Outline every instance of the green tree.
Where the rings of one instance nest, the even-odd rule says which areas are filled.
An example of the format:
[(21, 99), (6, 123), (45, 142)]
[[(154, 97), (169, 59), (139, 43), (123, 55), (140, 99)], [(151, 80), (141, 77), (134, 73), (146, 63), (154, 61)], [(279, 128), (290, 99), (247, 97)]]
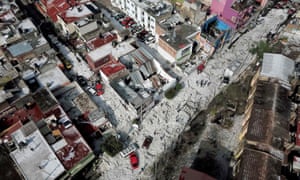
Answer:
[(272, 46), (268, 43), (264, 41), (259, 41), (256, 45), (255, 47), (250, 49), (250, 53), (255, 54), (257, 54), (258, 58), (261, 59), (263, 58), (263, 55), (265, 52), (270, 53), (272, 52)]

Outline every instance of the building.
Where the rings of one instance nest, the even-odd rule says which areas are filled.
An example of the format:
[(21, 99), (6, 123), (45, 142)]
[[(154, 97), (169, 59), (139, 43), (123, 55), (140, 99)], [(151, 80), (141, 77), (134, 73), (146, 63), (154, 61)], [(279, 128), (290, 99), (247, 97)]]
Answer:
[(263, 61), (261, 73), (260, 75), (264, 77), (268, 77), (275, 78), (279, 80), (281, 84), (285, 85), (286, 87), (290, 89), (290, 85), (289, 81), (290, 76), (293, 75), (293, 74), (295, 70), (295, 62), (291, 59), (287, 57), (280, 54), (268, 53), (264, 53), (263, 57)]
[[(177, 63), (179, 64), (184, 62), (190, 58), (192, 54), (194, 41), (190, 39), (189, 38), (189, 37), (194, 36), (198, 33), (200, 33), (201, 32), (194, 27), (194, 26), (186, 24), (177, 25), (173, 23), (169, 22), (165, 22), (161, 24), (161, 27), (165, 29), (165, 33), (159, 36), (158, 43), (159, 47), (158, 50), (167, 52), (172, 59), (168, 59), (173, 63)], [(164, 54), (163, 52), (160, 53)], [(177, 21), (180, 22), (182, 21)]]
[(17, 14), (20, 10), (17, 4), (13, 1), (3, 1), (0, 6), (1, 7), (0, 14), (0, 19), (1, 23), (0, 27), (2, 27), (8, 25), (14, 25), (18, 23), (19, 21), (17, 17), (16, 16), (16, 12)]
[(167, 90), (175, 84), (176, 80), (168, 75), (162, 68), (159, 63), (152, 55), (152, 54), (142, 47), (141, 47), (136, 50), (129, 53), (119, 58), (120, 62), (125, 65), (128, 71), (128, 75), (122, 78), (117, 79), (117, 78), (110, 82), (111, 85), (118, 94), (123, 98), (125, 102), (132, 105), (136, 109), (138, 113), (145, 112), (153, 107), (155, 103), (155, 95), (158, 95), (159, 92)]
[(69, 37), (70, 34), (77, 33), (80, 37), (88, 33), (97, 29), (98, 28), (97, 23), (92, 17), (95, 14), (99, 13), (99, 10), (97, 6), (89, 0), (83, 0), (79, 1), (73, 0), (67, 1), (69, 0), (55, 0), (51, 1), (45, 0), (34, 2), (38, 10), (47, 18), (52, 21), (61, 32), (63, 36)]
[(199, 45), (202, 47), (207, 47), (208, 50), (205, 51), (212, 51), (212, 46), (215, 50), (216, 49), (223, 46), (229, 40), (231, 33), (231, 28), (223, 21), (218, 17), (216, 16), (214, 16), (212, 17), (206, 21), (204, 23), (201, 28), (201, 31), (199, 39)]
[(141, 47), (136, 50), (129, 53), (119, 58), (120, 62), (126, 66), (130, 73), (129, 75), (131, 80), (129, 84), (133, 87), (136, 88), (145, 88), (159, 90), (166, 90), (173, 86), (175, 84), (176, 80), (173, 78), (167, 73), (164, 70), (161, 66), (158, 60), (148, 51), (145, 48)]
[(71, 82), (70, 81), (58, 66), (54, 65), (54, 68), (53, 66), (46, 71), (42, 72), (37, 76), (37, 80), (42, 87), (46, 87), (49, 88), (50, 91), (54, 91), (67, 85)]
[(99, 71), (101, 67), (102, 66), (110, 62), (115, 62), (115, 59), (117, 59), (122, 56), (134, 50), (135, 48), (127, 42), (121, 43), (114, 47), (112, 43), (110, 42), (107, 43), (87, 53), (86, 57), (85, 57), (91, 69), (95, 72)]
[(113, 57), (111, 53), (111, 46), (108, 45), (104, 46), (88, 53), (87, 52), (86, 59), (92, 71), (97, 72), (100, 68), (100, 66), (105, 64), (106, 63), (110, 61), (112, 61)]
[(102, 33), (100, 37), (96, 37), (88, 41), (87, 41), (86, 45), (87, 43), (87, 48), (91, 51), (96, 49), (108, 43), (112, 43), (113, 41), (117, 41), (118, 37), (116, 33), (107, 32), (103, 34)]
[(10, 155), (14, 161), (21, 172), (25, 179), (55, 179), (59, 177), (65, 170), (62, 164), (53, 151), (33, 121), (30, 121), (12, 133), (10, 135), (16, 146), (16, 149), (11, 152)]
[[(6, 106), (6, 108), (1, 110), (1, 129), (0, 138), (6, 142), (6, 145), (12, 157), (16, 163), (22, 174), (25, 178), (34, 179), (45, 177), (45, 179), (54, 179), (61, 175), (65, 177), (74, 175), (78, 172), (87, 164), (92, 161), (94, 157), (93, 153), (76, 128), (72, 125), (71, 121), (52, 95), (46, 89), (42, 89), (31, 95), (28, 95), (21, 98)], [(41, 157), (39, 158), (32, 158), (34, 157)]]
[(49, 45), (46, 39), (41, 35), (38, 36), (33, 38), (29, 40), (24, 40), (15, 44), (8, 46), (7, 49), (10, 54), (12, 59), (17, 59), (18, 61), (22, 61), (25, 59), (32, 58), (36, 56), (38, 56), (44, 53), (45, 51), (50, 50), (51, 47)]
[(246, 23), (253, 13), (255, 9), (259, 8), (263, 8), (266, 4), (268, 0), (255, 0), (257, 1), (249, 0), (242, 0), (244, 1), (236, 0), (212, 0), (211, 7), (211, 14), (217, 15), (217, 16), (232, 28), (236, 29), (240, 27)]
[(257, 73), (253, 78), (251, 85), (252, 89), (250, 90), (246, 108), (241, 132), (239, 137), (240, 139), (240, 145), (234, 154), (234, 158), (236, 161), (234, 168), (234, 175), (238, 179), (278, 179), (281, 174), (281, 166), (287, 166), (287, 154), (293, 146), (290, 134), (290, 120), (294, 117), (291, 117), (291, 101), (289, 98), (289, 94), (290, 86), (288, 77), (293, 73), (294, 66), (292, 61), (289, 59), (277, 54), (271, 54), (265, 53), (263, 61), (262, 70)]
[(73, 82), (62, 88), (55, 91), (54, 94), (57, 98), (63, 108), (71, 119), (75, 120), (75, 122), (78, 126), (79, 130), (83, 136), (87, 137), (92, 136), (99, 132), (100, 133), (105, 133), (103, 132), (112, 127), (112, 126), (108, 118), (106, 118), (106, 115), (102, 109), (98, 108), (96, 104), (92, 100), (83, 90), (76, 82)]
[(184, 17), (188, 17), (189, 20), (194, 24), (201, 24), (206, 20), (210, 6), (211, 2), (207, 2), (211, 0), (207, 0), (197, 1), (195, 0), (185, 0), (180, 7), (180, 14)]
[(154, 0), (154, 1), (147, 0), (143, 1), (137, 0), (111, 0), (111, 4), (116, 7), (120, 9), (124, 12), (129, 16), (134, 19), (137, 23), (142, 25), (146, 30), (150, 32), (154, 35), (156, 35), (157, 31), (157, 27), (163, 19), (164, 19), (170, 16), (173, 9), (172, 5), (169, 3), (165, 1)]
[(113, 81), (111, 80), (122, 78), (128, 75), (129, 73), (125, 66), (121, 63), (113, 58), (111, 60), (102, 65), (101, 65), (100, 69), (101, 77), (108, 81)]
[(281, 160), (276, 158), (273, 156), (267, 153), (260, 151), (255, 150), (250, 148), (246, 148), (241, 156), (241, 157), (238, 163), (239, 168), (238, 166), (239, 171), (237, 173), (236, 179), (241, 179), (258, 180), (256, 179), (265, 180), (273, 180), (284, 179), (281, 175)]
[(0, 32), (1, 32), (0, 35), (0, 46), (2, 47), (6, 47), (6, 46), (14, 43), (21, 39), (22, 36), (20, 34), (16, 27), (12, 24), (8, 24), (6, 25), (1, 27)]

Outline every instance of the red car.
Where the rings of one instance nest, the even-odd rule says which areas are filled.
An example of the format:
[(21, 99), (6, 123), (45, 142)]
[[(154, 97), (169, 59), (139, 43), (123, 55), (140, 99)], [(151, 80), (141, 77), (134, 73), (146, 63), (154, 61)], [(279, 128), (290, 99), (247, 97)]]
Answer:
[(104, 94), (104, 89), (102, 84), (101, 83), (97, 83), (95, 87), (97, 95), (100, 96), (103, 94)]
[(128, 28), (132, 26), (133, 24), (137, 24), (136, 23), (134, 20), (130, 20), (132, 21), (129, 21), (127, 25), (124, 27)]
[(133, 19), (129, 17), (126, 17), (125, 19), (121, 21), (121, 23), (124, 27), (125, 26), (131, 21), (133, 21)]
[(132, 168), (133, 169), (137, 169), (138, 167), (138, 162), (139, 164), (138, 159), (135, 153), (136, 152), (133, 152), (128, 156), (130, 157), (130, 161)]

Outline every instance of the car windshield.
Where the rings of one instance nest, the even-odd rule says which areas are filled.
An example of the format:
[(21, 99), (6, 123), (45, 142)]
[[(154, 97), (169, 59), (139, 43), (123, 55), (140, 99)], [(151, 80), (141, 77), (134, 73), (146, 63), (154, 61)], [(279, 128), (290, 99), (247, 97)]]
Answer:
[(66, 121), (62, 123), (64, 124), (62, 125), (66, 126), (72, 123), (70, 121)]

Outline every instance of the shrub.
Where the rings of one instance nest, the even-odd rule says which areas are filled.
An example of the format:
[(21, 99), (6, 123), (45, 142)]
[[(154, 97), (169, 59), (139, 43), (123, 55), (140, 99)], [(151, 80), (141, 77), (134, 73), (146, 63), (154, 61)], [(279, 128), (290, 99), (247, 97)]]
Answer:
[(182, 88), (182, 85), (179, 83), (178, 82), (175, 86), (175, 87), (172, 88), (165, 92), (165, 97), (169, 99), (170, 99), (174, 98), (177, 94)]
[(258, 58), (261, 59), (263, 58), (263, 54), (266, 52), (272, 52), (272, 48), (269, 43), (268, 43), (264, 41), (259, 41), (256, 46), (256, 47), (250, 49), (250, 53), (255, 54), (257, 54)]
[(104, 144), (103, 144), (101, 149), (109, 155), (113, 157), (114, 156), (118, 153), (123, 149), (123, 145), (122, 144), (115, 136), (111, 135), (109, 136), (105, 139), (105, 140)]

